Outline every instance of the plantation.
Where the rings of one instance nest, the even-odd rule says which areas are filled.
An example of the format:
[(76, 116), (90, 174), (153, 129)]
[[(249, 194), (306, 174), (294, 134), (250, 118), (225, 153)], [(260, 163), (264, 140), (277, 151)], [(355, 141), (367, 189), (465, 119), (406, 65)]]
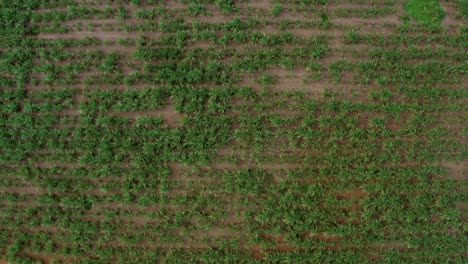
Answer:
[(83, 0), (0, 0), (0, 263), (468, 263), (467, 213), (468, 63), (468, 1), (462, 0)]

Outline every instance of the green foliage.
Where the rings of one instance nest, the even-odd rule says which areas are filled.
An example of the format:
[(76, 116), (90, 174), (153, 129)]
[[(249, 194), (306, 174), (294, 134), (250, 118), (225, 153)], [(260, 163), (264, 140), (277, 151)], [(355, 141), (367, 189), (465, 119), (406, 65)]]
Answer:
[(275, 76), (268, 74), (262, 74), (258, 80), (259, 83), (263, 85), (271, 85), (277, 82), (277, 78)]
[(272, 7), (271, 14), (274, 17), (280, 16), (279, 15), (282, 13), (284, 9), (283, 5), (279, 4), (276, 4)]
[(467, 19), (468, 17), (468, 2), (463, 0), (456, 0), (455, 2), (457, 3), (459, 12), (459, 16), (464, 19)]
[(127, 11), (124, 7), (120, 6), (117, 10), (116, 15), (117, 18), (123, 20), (128, 17)]
[(445, 15), (445, 13), (440, 4), (438, 0), (408, 0), (404, 5), (405, 11), (416, 21), (423, 24), (428, 25), (439, 25)]
[[(390, 15), (408, 20), (397, 6), (398, 1), (348, 1), (352, 5), (328, 5), (328, 0), (272, 1), (273, 7), (239, 1), (172, 1), (152, 0), (114, 1), (105, 6), (72, 0), (34, 1), (1, 1), (0, 6), (0, 138), (0, 258), (13, 263), (33, 263), (44, 260), (55, 263), (464, 263), (467, 240), (463, 204), (467, 200), (465, 171), (467, 126), (465, 76), (467, 69), (467, 26), (439, 27), (440, 9), (428, 1), (404, 5), (409, 14), (423, 5), (431, 9), (417, 14), (436, 16), (427, 23), (394, 23), (378, 17)], [(464, 1), (455, 1), (459, 22), (465, 12)]]
[(102, 71), (110, 73), (116, 73), (120, 70), (119, 69), (118, 63), (119, 55), (114, 53), (111, 53), (107, 54), (101, 65), (101, 67)]
[(226, 14), (238, 11), (238, 7), (236, 5), (234, 0), (215, 0), (215, 3), (218, 8), (224, 13)]
[(195, 2), (191, 2), (188, 8), (191, 15), (194, 16), (206, 15), (207, 14), (207, 10), (204, 4)]

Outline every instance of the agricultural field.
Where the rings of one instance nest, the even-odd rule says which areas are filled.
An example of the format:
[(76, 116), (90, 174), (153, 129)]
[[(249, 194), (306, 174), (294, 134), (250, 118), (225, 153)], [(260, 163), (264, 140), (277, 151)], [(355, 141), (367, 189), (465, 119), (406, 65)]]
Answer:
[(467, 209), (468, 69), (468, 0), (15, 0), (0, 0), (0, 263), (468, 263)]

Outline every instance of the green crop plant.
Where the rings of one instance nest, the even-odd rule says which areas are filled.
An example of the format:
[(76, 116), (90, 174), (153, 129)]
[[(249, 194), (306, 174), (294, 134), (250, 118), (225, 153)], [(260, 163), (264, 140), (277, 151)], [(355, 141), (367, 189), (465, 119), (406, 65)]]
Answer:
[(194, 16), (205, 15), (207, 14), (207, 10), (204, 4), (203, 3), (191, 2), (189, 5), (188, 9), (191, 15)]
[(441, 22), (445, 15), (445, 13), (440, 4), (438, 0), (409, 0), (404, 4), (404, 8), (409, 15), (416, 21), (428, 25), (437, 25)]
[[(117, 1), (101, 4), (68, 0), (46, 1), (19, 1), (0, 1), (0, 65), (0, 262), (33, 263), (45, 260), (52, 263), (320, 263), (465, 263), (465, 255), (466, 148), (466, 29), (463, 25), (464, 1), (424, 1), (347, 1), (307, 0), (281, 1), (163, 1), (159, 0)], [(443, 11), (447, 18), (440, 27)]]
[(277, 77), (274, 76), (269, 74), (263, 74), (258, 80), (259, 83), (263, 85), (271, 85), (276, 83), (277, 81)]
[(276, 17), (280, 15), (284, 10), (284, 9), (283, 5), (279, 4), (277, 4), (273, 6), (271, 11), (271, 15), (274, 17)]
[(231, 0), (215, 0), (215, 4), (222, 12), (226, 14), (234, 12), (238, 10), (238, 9), (236, 6), (235, 1)]

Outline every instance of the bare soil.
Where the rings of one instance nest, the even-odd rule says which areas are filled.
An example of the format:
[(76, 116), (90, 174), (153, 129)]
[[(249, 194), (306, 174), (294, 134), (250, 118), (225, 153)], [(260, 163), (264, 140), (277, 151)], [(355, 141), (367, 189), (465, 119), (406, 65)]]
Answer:
[(265, 9), (269, 9), (273, 6), (273, 2), (270, 0), (251, 0), (250, 2), (246, 3), (246, 6), (252, 8)]
[(458, 163), (454, 162), (443, 162), (440, 164), (444, 167), (448, 168), (450, 171), (449, 177), (456, 180), (467, 180), (468, 178), (468, 162), (464, 161)]
[(439, 1), (440, 4), (443, 8), (445, 12), (445, 16), (443, 20), (442, 21), (442, 25), (446, 27), (448, 31), (452, 33), (456, 32), (457, 28), (457, 26), (463, 24), (463, 22), (458, 19), (456, 19), (456, 17), (458, 13), (455, 3), (450, 2), (446, 1)]

